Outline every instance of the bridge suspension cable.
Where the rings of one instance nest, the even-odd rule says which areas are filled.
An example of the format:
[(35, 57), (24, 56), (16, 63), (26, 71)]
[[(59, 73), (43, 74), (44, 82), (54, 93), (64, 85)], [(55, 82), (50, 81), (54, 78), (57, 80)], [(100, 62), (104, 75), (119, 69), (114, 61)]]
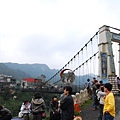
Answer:
[[(96, 52), (96, 53), (84, 62), (83, 63), (73, 70), (73, 72), (77, 71), (77, 70), (83, 66), (84, 66), (85, 62), (86, 63), (98, 54), (98, 52)], [(55, 84), (61, 81), (59, 80), (54, 83), (52, 84)]]
[[(93, 51), (94, 51), (93, 48), (92, 43), (93, 45), (93, 39), (97, 36), (98, 37), (98, 35), (99, 31), (98, 31), (92, 36), (94, 37), (90, 38), (90, 40), (77, 52), (78, 53), (74, 55), (62, 68), (55, 74), (45, 82), (45, 84), (50, 81), (56, 76), (64, 69), (67, 67), (69, 68), (71, 62), (71, 67), (73, 65), (72, 61), (73, 63), (73, 59), (75, 59), (77, 55), (80, 56), (80, 54), (83, 50), (83, 49), (87, 47), (89, 43), (91, 43), (92, 49), (91, 48), (92, 54), (94, 54)], [(114, 27), (108, 26), (106, 27), (108, 27), (115, 30), (120, 31), (120, 29)], [(97, 40), (97, 45), (98, 45), (98, 41)], [(59, 81), (54, 82), (56, 83)], [(90, 70), (91, 72), (91, 67)], [(99, 39), (100, 38), (98, 38), (98, 39)], [(79, 60), (79, 59), (78, 58), (78, 60)], [(91, 63), (91, 60), (90, 61)], [(84, 64), (83, 63), (83, 65), (84, 65)], [(94, 71), (95, 71), (95, 70), (94, 69)], [(98, 47), (98, 46), (97, 46), (97, 47)]]
[[(57, 76), (63, 69), (65, 69), (67, 66), (70, 66), (70, 62), (73, 69), (73, 66), (75, 63), (76, 56), (80, 56), (80, 53), (82, 53), (84, 49), (85, 50), (86, 49), (87, 52), (87, 48), (88, 46), (91, 43), (91, 46), (94, 39), (98, 35), (99, 31), (97, 31), (93, 36), (92, 38), (90, 38), (90, 40), (55, 74), (44, 83), (45, 84), (52, 80), (52, 79), (55, 78), (55, 76)], [(87, 61), (97, 54), (96, 53), (91, 57), (89, 59), (84, 62), (83, 62), (83, 60), (82, 60), (82, 65), (79, 66), (79, 67), (76, 67), (76, 69), (75, 70), (73, 70), (75, 72), (76, 69), (77, 69), (86, 63), (86, 62)], [(58, 83), (58, 81), (61, 81), (59, 80), (53, 83), (54, 84)], [(89, 54), (86, 52), (85, 54)], [(87, 59), (88, 55), (86, 55), (87, 56), (86, 59)], [(82, 57), (84, 56), (82, 55)], [(92, 51), (94, 51), (92, 50)], [(78, 57), (79, 58), (79, 57)], [(82, 58), (83, 59), (83, 58)], [(78, 59), (79, 60), (79, 59)], [(80, 64), (80, 63), (79, 63)]]

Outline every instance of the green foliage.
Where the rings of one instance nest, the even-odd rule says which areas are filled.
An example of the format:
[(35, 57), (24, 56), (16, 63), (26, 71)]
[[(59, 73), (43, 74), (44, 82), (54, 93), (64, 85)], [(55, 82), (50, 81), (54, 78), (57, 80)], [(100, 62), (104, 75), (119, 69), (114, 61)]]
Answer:
[(89, 105), (90, 104), (92, 104), (92, 100), (90, 100), (92, 99), (88, 100), (83, 104), (81, 105), (81, 109)]
[[(0, 94), (1, 94), (0, 97), (0, 104), (4, 106), (10, 110), (12, 112), (13, 116), (13, 117), (18, 116), (19, 111), (22, 103), (26, 100), (27, 100), (31, 102), (32, 97), (34, 96), (35, 92), (23, 92), (19, 90), (16, 90), (14, 94), (11, 94), (8, 89), (5, 89), (2, 94), (2, 91)], [(43, 93), (41, 94), (43, 98), (44, 99), (47, 106), (46, 112), (47, 114), (47, 116), (45, 120), (49, 119), (49, 104), (51, 100), (52, 96), (53, 96), (56, 94), (45, 94)], [(58, 100), (59, 99), (59, 95), (57, 95), (55, 96), (58, 96)], [(14, 96), (18, 97), (14, 99)], [(4, 96), (3, 94), (4, 92)], [(6, 96), (8, 97), (5, 97)]]

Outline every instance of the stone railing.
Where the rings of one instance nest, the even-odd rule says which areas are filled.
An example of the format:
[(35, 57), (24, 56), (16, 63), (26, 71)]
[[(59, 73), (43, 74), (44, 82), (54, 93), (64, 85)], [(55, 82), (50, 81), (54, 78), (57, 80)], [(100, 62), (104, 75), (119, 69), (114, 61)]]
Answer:
[(80, 93), (75, 93), (77, 94), (73, 95), (72, 96), (75, 104), (76, 100), (78, 100), (78, 103), (81, 105), (87, 101), (87, 100), (91, 98), (88, 96), (88, 94), (87, 89), (83, 89), (85, 90), (80, 90)]

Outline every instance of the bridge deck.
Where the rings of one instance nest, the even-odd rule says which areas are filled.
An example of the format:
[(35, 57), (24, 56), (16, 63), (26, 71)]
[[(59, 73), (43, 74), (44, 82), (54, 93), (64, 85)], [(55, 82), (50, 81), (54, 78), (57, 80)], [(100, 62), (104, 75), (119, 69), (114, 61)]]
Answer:
[[(63, 92), (64, 91), (52, 90), (54, 91), (50, 90), (40, 90), (28, 89), (22, 89), (22, 92), (36, 92), (47, 93), (58, 94), (62, 94)], [(72, 94), (78, 93), (77, 92), (77, 91), (73, 91)]]
[[(83, 120), (98, 120), (98, 110), (92, 111), (91, 106), (92, 108), (92, 101), (89, 103), (84, 103), (87, 104), (83, 107), (81, 107), (81, 111), (82, 111), (80, 114)], [(120, 100), (120, 96), (115, 96), (116, 108), (116, 116), (114, 120), (120, 120), (120, 102), (119, 104)]]

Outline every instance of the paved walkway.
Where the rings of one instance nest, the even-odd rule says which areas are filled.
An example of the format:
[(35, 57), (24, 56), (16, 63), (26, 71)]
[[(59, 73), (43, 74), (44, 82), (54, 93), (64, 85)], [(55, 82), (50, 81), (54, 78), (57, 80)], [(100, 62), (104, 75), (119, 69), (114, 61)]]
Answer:
[[(82, 120), (98, 120), (98, 110), (92, 111), (91, 108), (92, 104), (91, 106), (91, 102), (89, 103), (85, 103), (87, 104), (83, 107), (81, 107), (81, 111), (82, 111), (80, 114), (82, 118)], [(120, 96), (116, 96), (115, 98), (116, 106), (116, 116), (114, 120), (120, 120)]]
[(120, 110), (119, 112), (116, 116), (114, 120), (120, 120)]

